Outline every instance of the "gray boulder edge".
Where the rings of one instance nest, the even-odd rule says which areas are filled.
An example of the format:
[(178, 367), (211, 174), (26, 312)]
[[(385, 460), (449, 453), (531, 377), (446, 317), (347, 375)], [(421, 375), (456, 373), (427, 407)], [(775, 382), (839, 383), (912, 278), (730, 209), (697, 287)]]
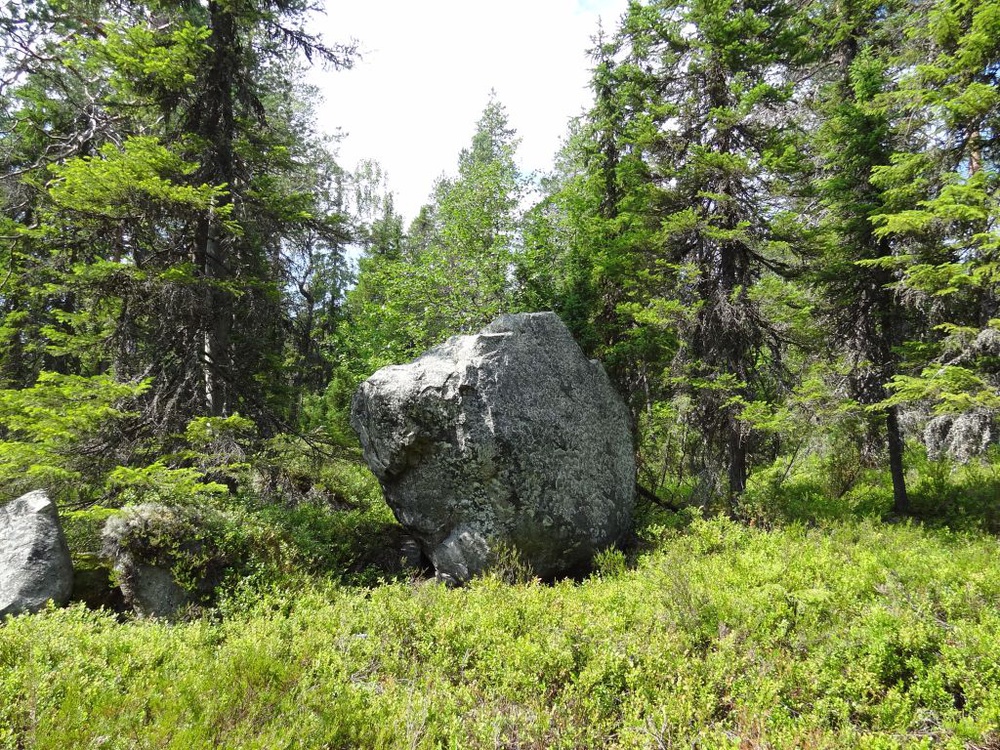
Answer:
[(55, 504), (49, 498), (46, 492), (40, 490), (28, 493), (0, 507), (0, 619), (7, 615), (36, 612), (44, 608), (50, 600), (61, 607), (69, 601), (73, 586), (73, 568), (70, 553)]
[(942, 415), (934, 417), (927, 423), (922, 437), (929, 456), (932, 460), (949, 458), (963, 464), (967, 463), (973, 458), (983, 454), (997, 441), (995, 412), (984, 411), (973, 411), (955, 415)]
[(454, 337), (407, 364), (382, 368), (360, 386), (353, 399), (351, 423), (360, 438), (365, 459), (383, 487), (386, 499), (401, 524), (416, 538), (442, 579), (460, 583), (486, 568), (504, 546), (512, 549), (543, 579), (586, 571), (595, 552), (622, 541), (631, 529), (634, 505), (635, 465), (628, 412), (600, 364), (586, 358), (566, 327), (553, 312), (501, 316), (476, 335)]

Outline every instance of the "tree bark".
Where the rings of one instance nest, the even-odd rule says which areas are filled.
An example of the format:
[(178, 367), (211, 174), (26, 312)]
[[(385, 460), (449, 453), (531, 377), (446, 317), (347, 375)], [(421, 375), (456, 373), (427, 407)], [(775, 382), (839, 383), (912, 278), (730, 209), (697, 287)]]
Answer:
[(729, 444), (729, 464), (728, 473), (730, 502), (731, 506), (742, 495), (746, 488), (747, 478), (747, 449), (742, 437), (742, 432), (739, 424), (735, 424), (732, 428)]
[(893, 486), (893, 512), (900, 514), (907, 514), (911, 511), (906, 486), (903, 456), (904, 444), (898, 418), (898, 407), (893, 406), (888, 408), (885, 419), (886, 425), (890, 469)]

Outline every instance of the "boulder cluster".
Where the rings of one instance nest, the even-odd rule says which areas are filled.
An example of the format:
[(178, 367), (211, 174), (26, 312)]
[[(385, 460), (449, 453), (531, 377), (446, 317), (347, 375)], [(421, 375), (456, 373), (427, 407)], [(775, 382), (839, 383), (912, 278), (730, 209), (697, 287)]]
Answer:
[[(458, 585), (503, 560), (546, 579), (586, 572), (598, 551), (621, 542), (631, 533), (635, 484), (634, 454), (629, 413), (599, 363), (586, 358), (565, 326), (553, 312), (502, 316), (475, 335), (453, 337), (408, 364), (383, 368), (362, 384), (353, 399), (351, 421), (360, 438), (364, 455), (413, 547), (407, 553), (413, 565), (429, 559), (440, 579)], [(114, 568), (114, 577), (126, 604), (139, 615), (171, 618), (209, 595), (230, 561), (203, 532), (212, 520), (198, 511), (147, 504), (122, 510), (105, 524), (100, 559)], [(0, 507), (0, 617), (38, 611), (51, 602), (62, 606), (74, 595), (74, 567), (56, 508), (45, 492), (36, 490)], [(186, 560), (208, 561), (189, 585), (181, 588), (173, 571)], [(95, 571), (81, 568), (81, 582)], [(105, 566), (104, 597), (110, 587)]]
[(119, 611), (130, 609), (138, 615), (172, 619), (186, 611), (209, 593), (208, 589), (218, 582), (217, 578), (198, 579), (194, 592), (180, 586), (172, 572), (174, 561), (141, 546), (144, 539), (177, 539), (178, 550), (196, 553), (199, 559), (212, 559), (215, 550), (202, 549), (203, 543), (196, 539), (197, 512), (148, 504), (124, 509), (105, 524), (103, 537), (104, 547), (101, 555), (81, 554), (74, 562), (55, 505), (44, 491), (38, 490), (24, 495), (0, 507), (0, 623), (7, 616), (38, 612), (51, 603), (59, 607), (71, 601), (84, 601), (89, 605)]

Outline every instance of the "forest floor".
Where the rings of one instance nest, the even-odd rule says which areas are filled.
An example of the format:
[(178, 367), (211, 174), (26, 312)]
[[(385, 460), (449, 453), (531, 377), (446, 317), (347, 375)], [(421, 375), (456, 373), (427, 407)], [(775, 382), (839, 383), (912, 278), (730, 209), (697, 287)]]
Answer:
[(361, 586), (293, 574), (263, 594), (260, 587), (234, 590), (211, 612), (184, 624), (122, 620), (78, 606), (11, 619), (0, 627), (0, 748), (708, 748), (1000, 748), (1000, 607), (1000, 550), (994, 534), (867, 520), (756, 528), (719, 518), (664, 515), (643, 525), (636, 551), (604, 553), (587, 579), (547, 584), (528, 578), (514, 563), (457, 590), (414, 575)]

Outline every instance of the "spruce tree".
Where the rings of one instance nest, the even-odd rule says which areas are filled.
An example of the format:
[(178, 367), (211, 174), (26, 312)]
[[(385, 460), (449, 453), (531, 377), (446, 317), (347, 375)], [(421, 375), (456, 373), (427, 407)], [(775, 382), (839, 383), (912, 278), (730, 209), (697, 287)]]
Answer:
[[(601, 271), (618, 296), (605, 294), (605, 319), (624, 314), (641, 330), (670, 330), (677, 339), (676, 353), (655, 387), (663, 396), (690, 400), (688, 417), (703, 434), (707, 449), (701, 459), (724, 469), (730, 502), (745, 490), (752, 452), (765, 446), (746, 414), (751, 404), (772, 403), (783, 380), (782, 337), (762, 311), (755, 288), (763, 277), (785, 271), (784, 220), (788, 206), (783, 185), (789, 172), (797, 168), (797, 131), (790, 104), (792, 89), (786, 73), (794, 64), (801, 45), (798, 15), (793, 4), (712, 1), (684, 3), (670, 1), (631, 3), (606, 62), (598, 67), (595, 77), (609, 76), (611, 92), (599, 95), (595, 113), (618, 111), (621, 121), (594, 142), (606, 183), (600, 214), (616, 239), (614, 255), (601, 263)], [(601, 102), (613, 96), (614, 110)], [(644, 339), (631, 333), (630, 342)]]
[(883, 98), (882, 104), (891, 114), (900, 142), (889, 163), (874, 170), (873, 179), (888, 198), (882, 211), (873, 217), (877, 237), (891, 242), (896, 251), (880, 263), (899, 275), (898, 291), (909, 306), (927, 317), (930, 327), (907, 351), (911, 372), (898, 374), (892, 381), (892, 403), (925, 402), (944, 413), (1000, 410), (1000, 270), (998, 259), (1000, 210), (997, 199), (1000, 176), (1000, 4), (994, 0), (972, 3), (955, 0), (936, 0), (911, 19), (908, 38), (894, 59), (899, 84)]
[(872, 220), (886, 209), (886, 195), (872, 180), (874, 172), (890, 164), (897, 140), (889, 112), (878, 102), (893, 85), (889, 58), (899, 41), (897, 34), (902, 7), (860, 2), (836, 6), (823, 28), (826, 42), (816, 82), (819, 92), (814, 103), (820, 124), (811, 135), (822, 167), (814, 189), (823, 209), (823, 230), (815, 246), (824, 250), (812, 258), (812, 280), (818, 286), (834, 349), (845, 351), (849, 368), (849, 397), (870, 411), (867, 433), (861, 436), (862, 454), (870, 465), (878, 460), (883, 443), (887, 446), (896, 513), (909, 509), (903, 461), (904, 443), (896, 405), (885, 406), (886, 386), (899, 372), (898, 351), (909, 333), (906, 312), (893, 285), (899, 278), (882, 260), (893, 257), (894, 248), (886, 236), (878, 234)]
[(34, 372), (19, 373), (20, 384), (29, 384), (42, 368), (87, 374), (111, 372), (122, 381), (152, 379), (143, 412), (162, 435), (181, 428), (192, 416), (243, 413), (254, 417), (267, 432), (288, 416), (287, 386), (279, 375), (285, 351), (290, 311), (284, 292), (290, 279), (289, 242), (310, 233), (332, 248), (343, 234), (343, 221), (320, 195), (322, 147), (306, 130), (295, 72), (302, 54), (341, 67), (353, 61), (352, 47), (328, 47), (304, 30), (305, 3), (264, 1), (247, 4), (44, 4), (31, 35), (9, 18), (7, 118), (14, 124), (5, 145), (7, 197), (26, 208), (8, 212), (7, 253), (20, 267), (21, 290), (5, 295), (7, 346), (35, 349)]
[(425, 206), (401, 242), (392, 229), (397, 219), (390, 212), (372, 225), (373, 231), (389, 231), (370, 244), (361, 260), (358, 284), (348, 297), (354, 337), (369, 342), (362, 345), (371, 352), (367, 370), (413, 356), (450, 335), (476, 331), (499, 314), (514, 310), (511, 276), (520, 241), (520, 202), (525, 183), (515, 163), (517, 140), (503, 105), (492, 96), (480, 119), (469, 147), (460, 151), (457, 177), (438, 179), (430, 204)]

